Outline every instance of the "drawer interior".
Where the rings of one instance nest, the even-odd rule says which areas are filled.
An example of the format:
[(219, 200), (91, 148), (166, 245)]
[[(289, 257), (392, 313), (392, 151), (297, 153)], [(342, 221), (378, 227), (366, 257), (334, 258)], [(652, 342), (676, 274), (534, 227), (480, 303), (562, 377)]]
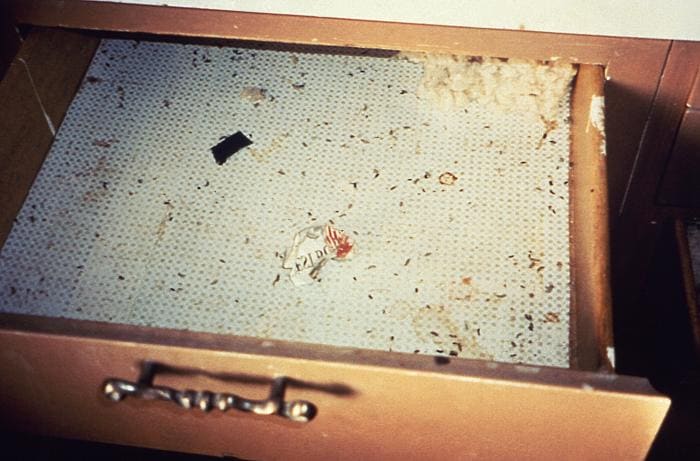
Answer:
[[(573, 164), (570, 87), (544, 118), (538, 110), (508, 108), (510, 88), (488, 89), (489, 79), (481, 79), (483, 100), (437, 104), (425, 91), (426, 63), (386, 51), (320, 48), (277, 44), (228, 43), (223, 45), (123, 38), (102, 39), (0, 253), (0, 310), (6, 313), (65, 318), (326, 345), (569, 368), (584, 341), (577, 332), (575, 239), (569, 229), (576, 201), (570, 195)], [(516, 65), (539, 66), (540, 75), (553, 67), (478, 58), (463, 67), (479, 74), (511, 75), (511, 84), (523, 84)], [(353, 250), (348, 258), (314, 258), (329, 248), (327, 235), (335, 230), (352, 238)], [(210, 149), (238, 131), (252, 142), (219, 164)], [(505, 76), (497, 84), (510, 84)]]

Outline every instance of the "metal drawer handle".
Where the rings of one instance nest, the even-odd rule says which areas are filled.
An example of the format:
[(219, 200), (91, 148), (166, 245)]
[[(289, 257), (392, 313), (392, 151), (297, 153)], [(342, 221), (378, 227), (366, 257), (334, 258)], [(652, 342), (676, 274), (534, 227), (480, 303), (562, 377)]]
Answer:
[(206, 413), (215, 408), (225, 412), (229, 409), (233, 409), (260, 415), (276, 415), (297, 422), (309, 422), (317, 414), (317, 407), (312, 403), (304, 400), (284, 401), (284, 395), (288, 378), (280, 377), (273, 379), (268, 398), (264, 400), (247, 399), (231, 393), (216, 393), (208, 391), (178, 390), (164, 386), (157, 386), (152, 384), (152, 374), (145, 370), (150, 379), (140, 379), (137, 383), (115, 378), (106, 380), (103, 386), (103, 391), (106, 397), (114, 401), (120, 401), (129, 396), (150, 400), (164, 400), (173, 402), (186, 409), (198, 408)]

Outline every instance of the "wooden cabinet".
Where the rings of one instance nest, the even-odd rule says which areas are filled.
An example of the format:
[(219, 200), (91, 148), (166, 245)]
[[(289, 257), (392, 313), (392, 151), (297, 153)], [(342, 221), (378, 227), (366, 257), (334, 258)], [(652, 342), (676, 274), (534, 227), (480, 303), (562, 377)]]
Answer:
[(627, 353), (618, 349), (626, 364), (622, 366), (641, 375), (650, 371), (643, 358), (635, 354), (647, 346), (649, 328), (639, 317), (637, 307), (651, 267), (654, 247), (660, 239), (663, 225), (676, 218), (696, 214), (697, 210), (692, 207), (696, 181), (692, 179), (694, 154), (688, 152), (687, 146), (692, 145), (694, 136), (689, 130), (692, 125), (692, 114), (686, 123), (684, 116), (695, 99), (693, 87), (699, 62), (697, 42), (674, 42), (670, 44), (666, 64), (658, 80), (658, 89), (649, 112), (644, 136), (639, 139), (639, 146), (635, 161), (626, 174), (624, 199), (618, 208), (611, 208), (612, 224), (612, 281), (616, 310), (615, 329), (616, 338), (627, 337)]
[[(560, 58), (581, 64), (572, 102), (571, 195), (571, 361), (569, 369), (294, 343), (276, 340), (14, 314), (0, 314), (0, 361), (4, 425), (41, 433), (181, 451), (262, 459), (326, 459), (331, 452), (334, 458), (552, 458), (641, 458), (646, 453), (668, 408), (669, 400), (655, 392), (644, 379), (614, 373), (615, 345), (612, 341), (608, 219), (610, 209), (613, 233), (625, 225), (615, 212), (635, 198), (628, 196), (636, 157), (671, 42), (662, 40), (640, 40), (399, 24), (70, 1), (14, 3), (16, 21), (41, 26), (188, 37), (358, 47), (551, 60)], [(0, 115), (4, 134), (0, 147), (0, 195), (4, 204), (0, 232), (4, 241), (21, 206), (97, 46), (96, 34), (37, 27), (31, 32), (1, 85), (0, 91), (11, 110)], [(289, 378), (279, 403), (305, 399), (318, 411), (309, 423), (292, 422), (278, 415), (255, 415), (238, 411), (205, 414), (161, 402), (129, 398), (120, 403), (110, 402), (100, 391), (106, 379), (116, 378), (177, 389), (209, 390), (264, 400), (275, 377)], [(603, 95), (605, 86), (606, 133), (591, 128), (592, 99)], [(143, 361), (161, 364), (156, 375), (144, 379)], [(604, 135), (607, 141), (607, 158), (600, 149)]]
[(693, 209), (700, 209), (700, 79), (700, 43), (681, 43), (676, 46), (677, 50), (673, 56), (675, 60), (674, 65), (678, 67), (685, 77), (679, 91), (688, 93), (683, 112), (669, 156), (668, 163), (659, 189), (658, 200), (660, 204)]
[[(687, 107), (690, 109), (700, 109), (700, 73), (698, 73), (696, 68), (696, 76), (693, 84), (691, 88), (689, 97), (688, 98)], [(689, 70), (693, 71), (692, 70), (692, 62), (691, 60)]]
[(700, 153), (700, 139), (698, 135), (700, 131), (700, 110), (687, 109), (683, 115), (669, 159), (667, 167), (659, 193), (659, 199), (660, 203), (690, 208), (700, 208)]

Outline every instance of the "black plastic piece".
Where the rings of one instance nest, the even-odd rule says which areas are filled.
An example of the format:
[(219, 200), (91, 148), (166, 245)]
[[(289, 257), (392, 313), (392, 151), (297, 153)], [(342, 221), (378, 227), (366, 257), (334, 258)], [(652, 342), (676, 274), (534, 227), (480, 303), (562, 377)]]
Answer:
[(211, 148), (215, 160), (217, 164), (222, 165), (234, 154), (240, 150), (252, 144), (252, 141), (241, 132), (239, 131), (234, 134), (225, 138), (215, 146)]

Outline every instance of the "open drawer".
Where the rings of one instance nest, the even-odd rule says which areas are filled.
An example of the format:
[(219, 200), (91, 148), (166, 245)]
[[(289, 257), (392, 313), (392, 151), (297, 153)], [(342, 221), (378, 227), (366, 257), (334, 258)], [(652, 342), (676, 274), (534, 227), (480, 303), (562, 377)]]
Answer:
[[(538, 117), (469, 100), (443, 109), (415, 93), (432, 63), (404, 60), (393, 53), (238, 43), (217, 45), (111, 39), (55, 30), (33, 30), (0, 89), (15, 114), (2, 141), (3, 250), (0, 254), (1, 353), (3, 422), (13, 427), (50, 434), (181, 451), (262, 459), (385, 458), (640, 458), (646, 453), (670, 404), (641, 379), (615, 375), (610, 313), (602, 67), (580, 64), (570, 91), (555, 103), (556, 118)], [(253, 142), (217, 165), (208, 149), (238, 130)], [(232, 407), (230, 412), (208, 414), (133, 397), (175, 399), (181, 406)], [(463, 59), (467, 66), (509, 66), (505, 60)], [(188, 388), (241, 395), (261, 400), (251, 403), (231, 395), (176, 392)], [(347, 258), (339, 249), (345, 234), (356, 247)], [(49, 133), (65, 115), (54, 141)], [(530, 62), (543, 72), (554, 67)]]

